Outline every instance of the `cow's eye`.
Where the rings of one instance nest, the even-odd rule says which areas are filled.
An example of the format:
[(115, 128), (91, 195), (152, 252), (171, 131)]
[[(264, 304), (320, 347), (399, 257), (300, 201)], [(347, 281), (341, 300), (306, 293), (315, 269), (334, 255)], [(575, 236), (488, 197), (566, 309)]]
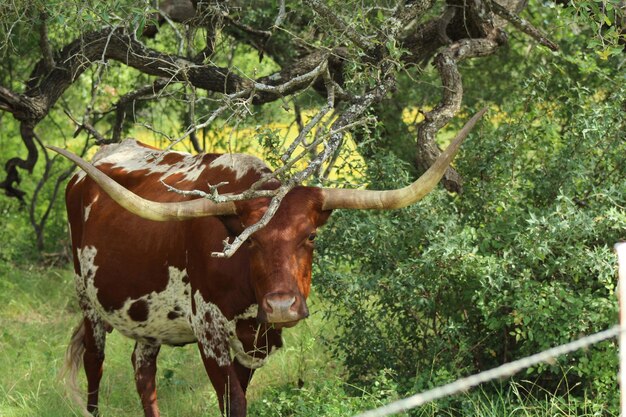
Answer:
[(313, 242), (314, 241), (316, 237), (316, 233), (314, 232), (310, 234), (307, 239), (308, 239), (309, 242)]

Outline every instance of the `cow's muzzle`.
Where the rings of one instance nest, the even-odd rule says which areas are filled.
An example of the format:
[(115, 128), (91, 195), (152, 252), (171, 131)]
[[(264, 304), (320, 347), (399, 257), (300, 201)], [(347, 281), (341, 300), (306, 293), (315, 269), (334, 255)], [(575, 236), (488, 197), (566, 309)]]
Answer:
[(261, 323), (268, 323), (283, 324), (283, 327), (289, 327), (290, 324), (294, 325), (300, 320), (306, 318), (309, 314), (306, 302), (300, 294), (288, 293), (282, 293), (279, 292), (267, 294), (263, 299), (258, 314), (257, 320)]

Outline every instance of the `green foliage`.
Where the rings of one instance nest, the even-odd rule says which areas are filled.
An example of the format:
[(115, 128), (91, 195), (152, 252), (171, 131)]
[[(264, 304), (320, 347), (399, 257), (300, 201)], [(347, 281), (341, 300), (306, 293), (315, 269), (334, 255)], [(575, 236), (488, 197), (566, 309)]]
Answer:
[[(464, 193), (458, 197), (437, 190), (415, 207), (384, 213), (338, 211), (334, 213), (319, 243), (317, 283), (323, 297), (330, 301), (329, 313), (341, 324), (342, 331), (329, 342), (336, 354), (343, 355), (352, 383), (370, 384), (382, 369), (392, 369), (402, 392), (423, 390), (606, 328), (616, 322), (615, 260), (611, 245), (623, 238), (626, 227), (625, 199), (626, 153), (623, 113), (626, 91), (622, 85), (603, 89), (599, 81), (611, 73), (603, 68), (588, 76), (585, 87), (576, 81), (582, 67), (555, 59), (522, 80), (517, 88), (525, 93), (501, 98), (501, 113), (483, 122), (458, 159), (458, 169), (467, 180)], [(523, 375), (535, 381), (535, 388), (593, 399), (598, 410), (616, 410), (616, 343), (609, 341), (529, 370)], [(372, 189), (398, 187), (408, 182), (406, 165), (397, 156), (381, 151), (376, 163), (368, 165)]]
[(289, 385), (269, 388), (264, 390), (262, 399), (251, 404), (249, 411), (251, 415), (261, 417), (316, 416), (324, 417), (351, 416), (363, 411), (379, 407), (397, 398), (397, 391), (393, 379), (388, 377), (387, 372), (383, 370), (379, 374), (371, 392), (361, 391), (356, 394), (349, 393), (344, 382), (335, 377), (324, 377), (300, 388)]

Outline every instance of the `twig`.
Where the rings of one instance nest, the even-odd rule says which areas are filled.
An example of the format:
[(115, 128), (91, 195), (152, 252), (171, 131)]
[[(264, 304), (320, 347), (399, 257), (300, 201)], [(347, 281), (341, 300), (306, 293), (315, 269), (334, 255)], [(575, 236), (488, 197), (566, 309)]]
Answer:
[(113, 127), (112, 140), (115, 143), (120, 141), (123, 126), (129, 106), (134, 104), (137, 100), (148, 100), (159, 97), (159, 92), (169, 85), (170, 80), (163, 79), (159, 79), (150, 84), (139, 88), (131, 92), (126, 94), (120, 98), (115, 106), (116, 116), (115, 123)]
[(256, 223), (248, 227), (230, 243), (227, 238), (224, 242), (224, 250), (221, 252), (212, 252), (210, 256), (220, 258), (230, 258), (239, 248), (252, 234), (266, 226), (273, 217), (279, 207), (282, 200), (293, 187), (293, 184), (289, 184), (279, 188), (273, 197), (266, 211), (260, 220)]
[[(190, 127), (194, 125), (195, 115), (195, 106), (197, 98), (195, 87), (191, 84), (189, 84), (191, 92), (191, 94), (187, 93), (185, 88), (185, 97), (188, 104), (188, 108), (184, 116), (186, 125)], [(204, 151), (200, 145), (196, 133), (197, 130), (193, 130), (189, 135), (190, 140), (195, 151), (199, 153)]]
[(227, 103), (214, 111), (206, 122), (192, 126), (184, 133), (180, 137), (173, 139), (171, 144), (166, 149), (170, 149), (176, 144), (180, 142), (196, 131), (209, 125), (220, 115), (226, 110), (232, 106), (230, 103), (247, 95), (247, 99), (239, 102), (238, 106), (246, 106), (252, 102), (255, 96), (256, 91), (260, 91), (278, 95), (282, 95), (297, 85), (305, 83), (312, 83), (321, 74), (327, 69), (327, 60), (323, 59), (314, 69), (306, 73), (291, 79), (285, 83), (274, 86), (256, 82), (249, 88), (233, 94), (227, 95), (224, 99)]
[(64, 113), (76, 124), (77, 128), (72, 137), (77, 137), (79, 133), (83, 130), (85, 130), (93, 136), (96, 140), (98, 144), (104, 144), (112, 141), (108, 140), (97, 131), (90, 123), (86, 121), (80, 122), (75, 119), (68, 109), (64, 109)]
[(228, 15), (223, 15), (224, 19), (234, 26), (243, 31), (263, 38), (268, 38), (272, 35), (271, 31), (263, 30), (256, 29), (248, 25), (242, 23), (234, 19)]
[(314, 69), (304, 74), (292, 78), (288, 81), (282, 84), (276, 85), (276, 86), (255, 82), (254, 83), (252, 88), (257, 91), (270, 93), (282, 96), (286, 92), (290, 90), (295, 86), (307, 83), (312, 83), (320, 75), (324, 73), (327, 69), (328, 62), (326, 56)]
[(284, 20), (286, 15), (286, 11), (285, 0), (280, 0), (279, 12), (274, 22), (273, 27), (276, 27), (275, 28), (280, 26)]
[(527, 21), (516, 15), (494, 0), (495, 1), (490, 1), (491, 7), (496, 14), (508, 21), (516, 28), (525, 33), (553, 51), (559, 50), (559, 46), (548, 38), (538, 29), (533, 26)]
[(348, 24), (337, 15), (336, 11), (332, 10), (318, 0), (304, 0), (311, 8), (314, 11), (339, 31), (345, 34), (348, 38), (351, 41), (365, 52), (369, 54), (373, 50), (375, 49), (373, 44), (368, 40), (356, 31)]
[(286, 163), (289, 159), (298, 145), (303, 142), (303, 141), (310, 132), (319, 122), (331, 109), (331, 107), (325, 104), (318, 112), (300, 131), (298, 135), (280, 158), (283, 163)]
[(182, 55), (184, 48), (184, 37), (178, 29), (175, 24), (173, 20), (165, 13), (159, 8), (159, 13), (161, 16), (168, 24), (173, 30), (178, 40), (178, 55)]
[(165, 183), (162, 179), (161, 183), (170, 191), (186, 196), (194, 196), (204, 198), (216, 203), (219, 203), (235, 201), (242, 201), (255, 198), (272, 197), (276, 195), (276, 190), (247, 190), (239, 194), (227, 194), (223, 195), (218, 192), (217, 188), (224, 185), (228, 184), (228, 182), (221, 182), (215, 185), (207, 184), (211, 192), (207, 193), (201, 190), (193, 189), (195, 190), (182, 190)]

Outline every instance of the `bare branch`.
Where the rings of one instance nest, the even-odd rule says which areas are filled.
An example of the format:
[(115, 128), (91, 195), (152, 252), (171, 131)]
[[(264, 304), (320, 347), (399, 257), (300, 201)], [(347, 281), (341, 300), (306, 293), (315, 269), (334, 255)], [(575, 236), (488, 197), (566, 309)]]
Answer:
[(274, 94), (282, 96), (291, 91), (304, 85), (309, 85), (315, 81), (317, 77), (323, 74), (327, 69), (328, 62), (325, 56), (316, 67), (304, 74), (295, 76), (283, 84), (275, 85), (270, 85), (258, 82), (254, 82), (252, 89), (258, 91)]
[(182, 55), (184, 48), (185, 37), (182, 34), (178, 29), (174, 22), (168, 15), (168, 14), (159, 9), (159, 12), (163, 20), (167, 22), (174, 32), (178, 41), (178, 55)]
[[(294, 77), (283, 84), (277, 85), (269, 85), (256, 82), (249, 88), (240, 92), (224, 97), (227, 104), (215, 110), (208, 120), (200, 124), (190, 126), (186, 132), (178, 138), (174, 139), (168, 147), (169, 150), (175, 145), (197, 131), (209, 125), (220, 115), (226, 110), (231, 107), (231, 103), (236, 103), (235, 106), (245, 106), (254, 101), (257, 91), (278, 95), (283, 95), (285, 92), (290, 91), (297, 87), (305, 84), (309, 85), (314, 82), (317, 77), (327, 70), (327, 61), (321, 61), (319, 65), (308, 72), (299, 76)], [(238, 99), (247, 96), (249, 97), (248, 100), (236, 101)]]
[(260, 220), (256, 223), (248, 227), (238, 236), (231, 243), (227, 240), (224, 241), (224, 248), (223, 252), (212, 252), (211, 256), (219, 258), (230, 258), (239, 248), (252, 234), (266, 226), (273, 217), (279, 207), (282, 200), (285, 196), (294, 186), (281, 186), (270, 202), (266, 211)]
[[(64, 113), (77, 125), (77, 128), (73, 135), (76, 138), (83, 129), (93, 136), (96, 140), (97, 144), (101, 145), (103, 144), (112, 143), (112, 141), (108, 140), (99, 132), (95, 128), (95, 127), (85, 120), (81, 122), (75, 119), (71, 113), (66, 109), (64, 109)], [(47, 150), (46, 155), (47, 157)]]
[(285, 84), (288, 80), (312, 72), (327, 57), (327, 53), (316, 52), (297, 61), (290, 66), (273, 75), (262, 77), (255, 81), (245, 78), (233, 73), (229, 69), (210, 65), (199, 65), (181, 56), (164, 54), (146, 47), (124, 31), (124, 27), (89, 33), (67, 45), (61, 52), (59, 62), (63, 63), (48, 74), (42, 74), (38, 64), (33, 74), (33, 78), (28, 82), (26, 96), (37, 101), (37, 106), (31, 106), (36, 112), (31, 118), (41, 119), (60, 96), (91, 63), (108, 59), (113, 59), (147, 74), (167, 78), (173, 81), (189, 82), (198, 88), (221, 93), (232, 94), (254, 88), (258, 91), (253, 100), (253, 104), (260, 104), (274, 100), (308, 87), (309, 80), (308, 75), (297, 79), (301, 82), (292, 82), (275, 91), (270, 87)]
[(508, 21), (515, 27), (528, 35), (553, 51), (559, 50), (558, 45), (549, 39), (539, 30), (533, 26), (527, 21), (521, 18), (517, 15), (501, 5), (497, 1), (493, 0), (489, 2), (489, 3), (496, 14)]
[(230, 108), (238, 106), (244, 106), (252, 100), (251, 96), (246, 100), (241, 100), (237, 102), (238, 99), (244, 96), (245, 93), (251, 94), (245, 91), (231, 95), (229, 95), (224, 97), (225, 104), (221, 106), (212, 113), (205, 122), (198, 124), (191, 124), (187, 130), (180, 136), (174, 139), (168, 138), (171, 142), (165, 150), (170, 150), (177, 144), (181, 142), (189, 136), (213, 123), (220, 115)]
[(186, 196), (191, 196), (204, 198), (216, 203), (219, 203), (235, 201), (242, 201), (256, 198), (273, 197), (277, 194), (276, 190), (254, 190), (250, 189), (238, 194), (219, 194), (218, 189), (220, 186), (227, 185), (229, 182), (221, 182), (215, 185), (207, 184), (211, 192), (207, 193), (201, 190), (182, 190), (167, 184), (161, 179), (161, 183), (170, 191)]
[[(187, 126), (191, 126), (194, 124), (195, 116), (195, 106), (197, 98), (195, 88), (191, 85), (191, 93), (185, 93), (185, 98), (188, 103), (187, 111), (185, 111), (184, 118)], [(199, 153), (204, 151), (200, 145), (196, 134), (197, 130), (193, 130), (189, 135), (190, 140), (195, 151)]]
[(55, 62), (51, 45), (50, 44), (48, 34), (47, 19), (48, 17), (46, 12), (42, 11), (40, 15), (40, 27), (39, 25), (40, 32), (39, 43), (43, 58), (45, 68), (49, 71), (55, 66)]
[(263, 39), (267, 39), (271, 36), (272, 32), (267, 30), (262, 30), (256, 29), (239, 21), (235, 19), (229, 15), (225, 15), (224, 20), (231, 24), (235, 27), (249, 34), (254, 35)]
[(277, 27), (281, 26), (286, 16), (286, 11), (285, 0), (280, 0), (279, 12), (274, 22), (273, 27)]
[(128, 112), (129, 108), (133, 107), (136, 101), (141, 100), (149, 100), (158, 97), (159, 92), (171, 83), (169, 80), (159, 79), (148, 85), (139, 88), (132, 92), (126, 94), (120, 98), (115, 106), (116, 110), (116, 119), (113, 130), (111, 142), (118, 143), (121, 139), (122, 128)]
[(327, 113), (331, 110), (331, 106), (325, 104), (318, 112), (300, 131), (298, 135), (280, 158), (283, 163), (286, 163), (289, 159), (298, 145), (300, 145), (311, 131)]

